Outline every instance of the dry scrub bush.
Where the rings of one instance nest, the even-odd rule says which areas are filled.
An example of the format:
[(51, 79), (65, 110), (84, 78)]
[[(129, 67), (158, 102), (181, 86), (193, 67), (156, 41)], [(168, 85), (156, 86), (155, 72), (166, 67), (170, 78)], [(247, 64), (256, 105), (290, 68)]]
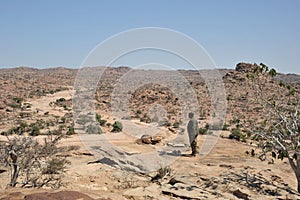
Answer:
[(8, 137), (6, 138), (8, 139), (4, 144), (0, 146), (0, 163), (8, 168), (10, 173), (9, 175), (10, 179), (8, 185), (14, 187), (18, 185), (21, 187), (44, 187), (59, 188), (62, 184), (62, 180), (64, 172), (66, 167), (69, 163), (66, 158), (60, 155), (60, 149), (56, 146), (60, 139), (61, 140), (63, 136), (50, 136), (42, 139), (44, 141), (39, 141), (30, 136), (16, 136), (12, 138)]

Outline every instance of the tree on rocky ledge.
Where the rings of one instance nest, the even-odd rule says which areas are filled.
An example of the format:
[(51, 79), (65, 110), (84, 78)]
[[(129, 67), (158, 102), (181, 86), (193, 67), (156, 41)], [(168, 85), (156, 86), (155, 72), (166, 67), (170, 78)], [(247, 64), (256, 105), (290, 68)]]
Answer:
[[(266, 159), (269, 155), (273, 159), (288, 159), (290, 165), (296, 177), (298, 185), (297, 191), (300, 193), (300, 116), (299, 107), (300, 103), (299, 99), (299, 85), (293, 85), (280, 82), (274, 79), (276, 71), (261, 63), (260, 65), (255, 64), (251, 65), (247, 64), (252, 69), (247, 71), (247, 75), (249, 82), (249, 87), (251, 87), (253, 92), (252, 97), (248, 99), (248, 104), (255, 104), (261, 108), (258, 112), (263, 112), (264, 119), (254, 121), (250, 122), (246, 120), (240, 121), (241, 126), (252, 133), (253, 138), (258, 142), (258, 146), (261, 150), (260, 159)], [(268, 88), (268, 83), (277, 84), (272, 89)], [(238, 64), (240, 69), (242, 64)]]
[(63, 135), (58, 135), (56, 136), (50, 136), (43, 139), (43, 141), (39, 141), (31, 136), (16, 136), (12, 138), (8, 137), (6, 142), (3, 142), (0, 147), (0, 164), (7, 166), (9, 170), (10, 174), (10, 179), (8, 185), (12, 187), (19, 185), (22, 187), (37, 187), (39, 188), (45, 186), (55, 188), (59, 188), (62, 184), (62, 179), (64, 171), (68, 163), (65, 157), (59, 155), (61, 150), (57, 146), (58, 141), (62, 139)]

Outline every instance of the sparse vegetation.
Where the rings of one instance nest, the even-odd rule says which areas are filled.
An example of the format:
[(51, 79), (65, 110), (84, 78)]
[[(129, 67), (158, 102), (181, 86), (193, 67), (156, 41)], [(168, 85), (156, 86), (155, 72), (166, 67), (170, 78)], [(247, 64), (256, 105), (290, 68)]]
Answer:
[(37, 125), (33, 125), (31, 132), (28, 134), (31, 136), (36, 136), (40, 134), (40, 127)]
[(100, 125), (101, 126), (105, 126), (105, 125), (107, 122), (107, 120), (102, 119), (101, 115), (97, 113), (96, 114), (96, 118), (98, 122)]
[(173, 124), (173, 128), (179, 128), (180, 126), (180, 122), (174, 122)]
[[(270, 70), (266, 65), (261, 63), (260, 65), (255, 65), (255, 69), (250, 79), (252, 84), (253, 91), (255, 92), (254, 98), (252, 101), (257, 102), (259, 110), (255, 111), (265, 113), (263, 120), (257, 121), (255, 125), (243, 120), (240, 124), (249, 132), (257, 136), (258, 137), (252, 138), (260, 142), (258, 144), (262, 152), (259, 157), (263, 160), (269, 155), (275, 158), (282, 159), (286, 158), (295, 174), (298, 184), (297, 192), (300, 192), (300, 136), (299, 132), (300, 130), (299, 97), (295, 88), (289, 84), (279, 83), (279, 87), (276, 88), (276, 93), (271, 94), (267, 91), (266, 82), (271, 81), (277, 73), (272, 69)], [(283, 98), (282, 94), (284, 94), (289, 98)]]
[[(289, 107), (293, 107), (293, 98), (298, 97), (299, 87), (284, 81), (286, 77), (282, 79), (275, 76), (273, 71), (264, 65), (255, 65), (243, 64), (239, 71), (223, 69), (221, 70), (226, 91), (228, 94), (226, 124), (211, 124), (211, 117), (219, 115), (210, 111), (211, 106), (220, 106), (211, 103), (208, 89), (204, 80), (197, 77), (196, 72), (186, 70), (178, 71), (190, 84), (188, 88), (194, 90), (201, 105), (198, 119), (202, 126), (199, 130), (201, 149), (203, 139), (216, 138), (219, 132), (222, 137), (208, 156), (212, 156), (211, 162), (197, 162), (198, 158), (177, 157), (185, 161), (181, 163), (174, 163), (174, 176), (169, 176), (168, 170), (163, 167), (155, 172), (147, 174), (134, 173), (148, 167), (141, 166), (130, 160), (112, 159), (108, 156), (90, 165), (86, 165), (86, 156), (92, 157), (95, 153), (76, 148), (74, 153), (69, 153), (69, 149), (74, 149), (73, 144), (78, 142), (76, 133), (89, 133), (98, 134), (102, 128), (104, 133), (111, 137), (115, 137), (110, 131), (122, 131), (117, 122), (109, 121), (114, 117), (101, 113), (108, 113), (113, 105), (111, 100), (119, 94), (112, 94), (119, 78), (129, 71), (120, 71), (116, 68), (109, 68), (99, 81), (94, 104), (97, 112), (76, 112), (81, 108), (75, 108), (73, 113), (79, 121), (72, 123), (73, 116), (70, 110), (72, 101), (68, 91), (59, 94), (55, 94), (61, 88), (56, 83), (72, 88), (75, 72), (72, 76), (62, 74), (51, 79), (52, 72), (46, 77), (43, 71), (37, 70), (30, 76), (25, 72), (26, 80), (15, 78), (24, 76), (10, 72), (9, 79), (6, 73), (0, 75), (0, 83), (3, 91), (0, 98), (0, 107), (2, 135), (8, 135), (12, 141), (14, 136), (22, 138), (28, 135), (38, 135), (38, 137), (31, 137), (34, 142), (37, 138), (39, 145), (44, 146), (44, 138), (56, 137), (62, 134), (68, 135), (68, 139), (57, 148), (49, 158), (41, 158), (41, 167), (37, 168), (38, 162), (31, 162), (33, 168), (28, 177), (24, 169), (18, 177), (15, 187), (53, 187), (61, 185), (66, 180), (71, 186), (66, 185), (66, 189), (75, 188), (77, 184), (91, 183), (91, 190), (104, 191), (108, 193), (117, 193), (127, 198), (135, 199), (144, 198), (133, 196), (141, 191), (142, 195), (150, 199), (171, 198), (194, 199), (190, 194), (199, 194), (199, 198), (220, 199), (235, 198), (231, 195), (245, 195), (253, 199), (258, 197), (265, 198), (298, 199), (299, 195), (293, 188), (295, 183), (291, 178), (291, 171), (288, 167), (289, 163), (288, 156), (293, 156), (293, 160), (297, 165), (297, 153), (295, 157), (292, 148), (288, 146), (288, 151), (281, 151), (278, 144), (272, 147), (274, 141), (267, 143), (267, 139), (257, 132), (261, 126), (268, 131), (268, 137), (280, 132), (266, 129), (270, 123), (269, 115), (271, 106), (263, 106), (258, 97), (267, 96), (266, 100), (270, 102), (275, 101), (277, 106), (282, 102)], [(137, 156), (135, 152), (168, 146), (158, 153), (169, 158), (186, 154), (182, 147), (187, 145), (178, 140), (168, 142), (170, 138), (186, 137), (186, 124), (181, 124), (183, 103), (180, 94), (163, 87), (154, 84), (150, 84), (136, 91), (130, 89), (129, 114), (121, 120), (131, 120), (141, 126), (148, 127), (160, 125), (166, 127), (156, 127), (161, 130), (157, 136), (151, 135), (151, 141), (149, 145), (140, 144), (141, 140), (129, 141), (125, 140), (118, 144), (125, 153), (119, 152), (125, 159)], [(7, 183), (14, 185), (11, 179), (6, 183), (9, 174), (13, 175), (14, 163), (9, 155), (9, 164), (1, 162), (0, 171), (1, 186)], [(73, 163), (83, 163), (82, 170), (74, 170), (73, 166), (68, 169), (68, 174), (72, 175), (65, 179), (63, 170), (69, 163), (59, 159), (67, 157)], [(255, 84), (260, 83), (264, 92), (261, 96), (254, 92)], [(5, 137), (1, 136), (1, 153), (8, 144)], [(126, 171), (111, 168), (124, 165)], [(43, 185), (42, 182), (53, 176), (53, 180)], [(268, 162), (255, 162), (256, 156)], [(25, 152), (31, 155), (32, 149), (28, 148)], [(146, 122), (151, 124), (138, 123), (136, 119)], [(241, 142), (228, 140), (228, 136)], [(186, 170), (189, 166), (193, 166), (188, 174)], [(260, 76), (261, 72), (272, 79)], [(169, 151), (173, 146), (180, 150)], [(180, 90), (181, 85), (177, 83), (176, 89)], [(97, 163), (101, 163), (101, 170), (99, 170)], [(131, 133), (125, 129), (124, 135)], [(290, 145), (292, 140), (284, 140)], [(189, 95), (185, 93), (185, 98), (190, 99)], [(288, 162), (275, 161), (275, 158), (281, 160)], [(209, 172), (214, 169), (213, 177)], [(85, 137), (97, 138), (94, 135)], [(204, 128), (201, 124), (208, 123)], [(106, 168), (106, 162), (111, 166)], [(144, 194), (150, 189), (151, 193)], [(17, 162), (21, 163), (21, 156)], [(99, 143), (98, 150), (102, 149)], [(258, 68), (252, 72), (253, 67)], [(39, 96), (46, 96), (41, 98), (35, 98)], [(84, 95), (82, 103), (86, 100)], [(288, 131), (282, 133), (289, 135)], [(249, 156), (242, 153), (246, 151)], [(14, 109), (8, 104), (13, 104)], [(78, 113), (83, 113), (79, 118)], [(124, 111), (122, 106), (120, 110)]]
[(199, 127), (199, 134), (202, 135), (206, 135), (208, 133), (208, 129), (207, 128), (203, 128)]
[(39, 142), (32, 137), (20, 136), (12, 138), (8, 138), (8, 140), (5, 144), (0, 146), (0, 163), (8, 166), (10, 171), (10, 179), (8, 184), (13, 187), (18, 185), (22, 187), (41, 187), (46, 186), (55, 188), (59, 188), (62, 184), (62, 180), (63, 174), (68, 162), (64, 157), (59, 156), (59, 150), (57, 144), (63, 136), (60, 136), (45, 138), (43, 142)]
[(70, 126), (69, 125), (68, 130), (66, 134), (69, 135), (74, 135), (75, 134), (75, 130), (74, 126)]
[(116, 120), (112, 126), (114, 128), (110, 131), (115, 132), (121, 132), (123, 130), (123, 126), (121, 122), (117, 121)]
[(239, 128), (234, 128), (231, 130), (231, 134), (229, 135), (229, 139), (234, 139), (238, 141), (246, 142), (246, 140), (247, 136), (243, 133), (242, 132)]
[(160, 167), (157, 171), (155, 176), (153, 177), (152, 177), (151, 181), (162, 181), (163, 178), (167, 176), (170, 176), (172, 172), (172, 169), (168, 166), (164, 167)]
[(140, 117), (140, 122), (151, 123), (151, 119), (146, 113), (141, 119)]

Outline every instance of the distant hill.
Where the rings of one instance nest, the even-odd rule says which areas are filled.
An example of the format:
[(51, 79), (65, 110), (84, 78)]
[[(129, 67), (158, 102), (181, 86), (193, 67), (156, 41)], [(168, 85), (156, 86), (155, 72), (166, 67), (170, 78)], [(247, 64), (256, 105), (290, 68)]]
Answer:
[(294, 74), (277, 74), (279, 75), (275, 78), (280, 81), (281, 80), (288, 83), (299, 84), (300, 84), (300, 75)]

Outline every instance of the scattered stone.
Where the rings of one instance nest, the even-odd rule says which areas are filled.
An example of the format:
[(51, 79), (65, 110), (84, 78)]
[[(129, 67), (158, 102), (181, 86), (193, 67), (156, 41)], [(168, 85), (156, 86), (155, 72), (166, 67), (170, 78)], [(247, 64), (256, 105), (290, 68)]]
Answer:
[(153, 136), (153, 137), (149, 135), (145, 134), (147, 135), (142, 135), (140, 141), (139, 139), (135, 142), (139, 144), (141, 142), (145, 144), (156, 144), (160, 142), (161, 142), (162, 138), (161, 136)]
[(175, 134), (176, 133), (176, 129), (175, 131), (174, 129), (169, 127), (168, 130), (173, 133)]
[(82, 155), (87, 156), (93, 156), (95, 155), (89, 152), (83, 152)]
[(264, 192), (268, 194), (268, 195), (275, 196), (280, 196), (282, 195), (278, 192), (278, 188), (276, 186), (270, 185), (264, 185), (263, 183), (262, 188), (264, 188)]
[(167, 184), (166, 184), (162, 186), (162, 193), (166, 195), (171, 195), (169, 196), (177, 197), (183, 199), (204, 200), (202, 199), (212, 199), (213, 197), (208, 192), (201, 189), (195, 186), (193, 186), (181, 183), (177, 183), (173, 185)]
[(178, 156), (182, 156), (182, 154), (180, 150), (174, 150), (172, 151), (159, 151), (159, 155), (162, 156), (163, 155)]
[(140, 138), (136, 140), (135, 143), (140, 145), (143, 144), (142, 139), (140, 139)]
[(249, 200), (249, 195), (243, 192), (238, 189), (234, 191), (233, 190), (233, 195), (241, 199), (245, 200)]
[(175, 185), (177, 183), (183, 183), (183, 182), (178, 180), (174, 178), (171, 178), (168, 183), (172, 185)]
[(142, 135), (141, 138), (142, 142), (146, 144), (151, 144), (152, 142), (152, 136), (148, 135)]
[(231, 165), (223, 164), (220, 164), (219, 167), (232, 169), (235, 168)]
[(164, 167), (160, 168), (157, 172), (157, 174), (150, 180), (153, 181), (157, 181), (164, 178), (166, 176), (171, 174), (171, 168), (169, 167)]
[(180, 143), (175, 143), (177, 144), (173, 143), (167, 143), (168, 146), (177, 147), (186, 147), (186, 144)]
[(153, 144), (155, 144), (161, 142), (162, 138), (161, 136), (153, 136), (151, 142)]
[(200, 177), (200, 181), (201, 180), (205, 182), (211, 180), (208, 178), (204, 177)]
[(88, 151), (80, 151), (78, 152), (74, 152), (75, 155), (79, 155), (88, 156), (93, 156), (95, 155)]
[(217, 166), (215, 164), (209, 163), (208, 162), (207, 166)]
[(277, 183), (282, 183), (283, 182), (281, 177), (280, 177), (276, 175), (271, 175), (271, 180), (274, 181), (279, 182)]
[(6, 112), (13, 112), (13, 109), (8, 108), (7, 107)]
[(219, 184), (214, 183), (212, 186), (212, 188), (213, 190), (217, 189), (218, 185)]
[(154, 199), (165, 200), (169, 200), (169, 198), (167, 198), (161, 195), (161, 191), (159, 186), (157, 184), (153, 184), (147, 187), (139, 187), (131, 189), (126, 190), (123, 194), (126, 198), (127, 199), (133, 199), (137, 200), (142, 199)]

